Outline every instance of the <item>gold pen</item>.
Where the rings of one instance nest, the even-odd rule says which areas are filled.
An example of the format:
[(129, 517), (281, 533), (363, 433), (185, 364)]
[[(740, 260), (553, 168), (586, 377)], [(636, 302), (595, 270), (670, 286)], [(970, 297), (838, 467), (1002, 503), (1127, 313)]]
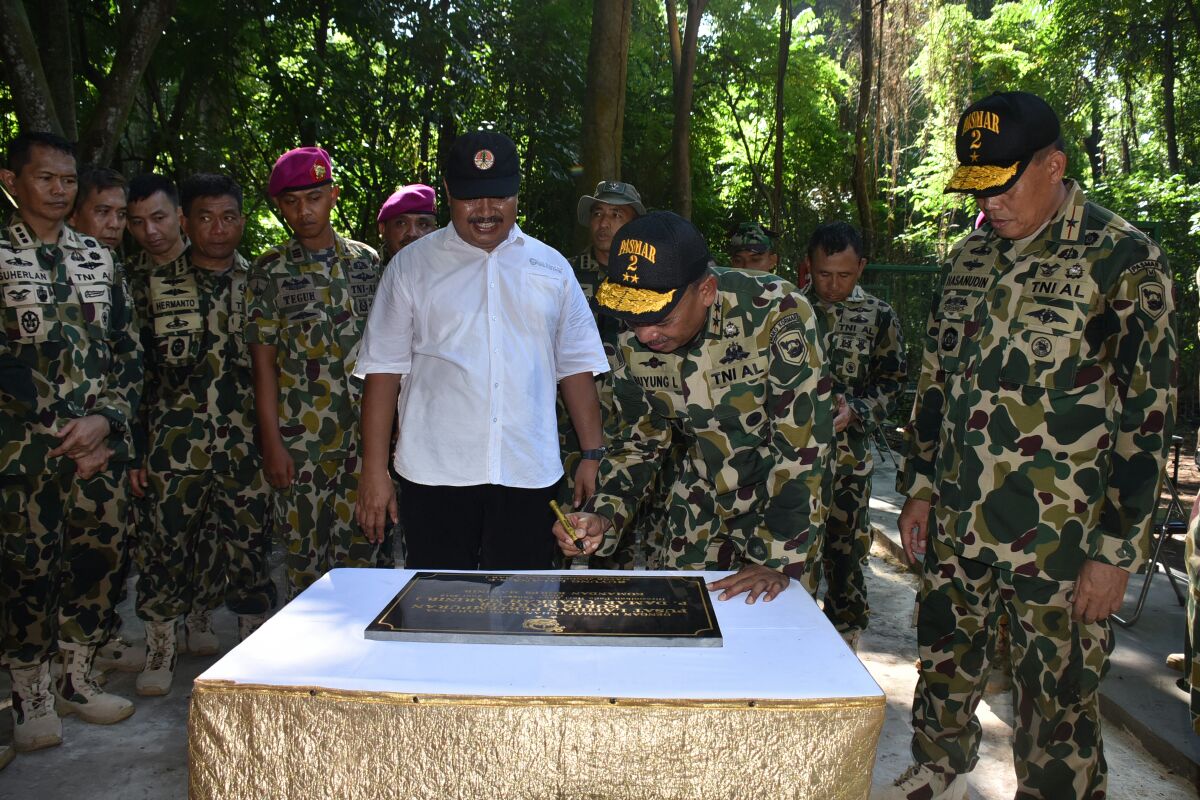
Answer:
[(582, 552), (584, 549), (585, 541), (584, 537), (577, 537), (575, 529), (563, 512), (555, 500), (551, 500), (549, 504), (556, 517), (564, 529), (573, 540), (573, 546)]

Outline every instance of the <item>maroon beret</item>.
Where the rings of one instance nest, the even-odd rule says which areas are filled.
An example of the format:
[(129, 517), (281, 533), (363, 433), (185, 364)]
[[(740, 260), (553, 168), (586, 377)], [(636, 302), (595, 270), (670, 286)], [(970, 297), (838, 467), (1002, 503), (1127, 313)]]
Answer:
[(330, 157), (326, 151), (318, 147), (300, 147), (288, 151), (279, 157), (272, 170), (267, 191), (272, 198), (285, 192), (304, 190), (328, 184), (333, 182), (332, 167)]
[(391, 195), (383, 204), (377, 216), (377, 222), (381, 223), (403, 214), (419, 214), (436, 215), (436, 200), (435, 191), (432, 187), (422, 184), (413, 184), (402, 187)]

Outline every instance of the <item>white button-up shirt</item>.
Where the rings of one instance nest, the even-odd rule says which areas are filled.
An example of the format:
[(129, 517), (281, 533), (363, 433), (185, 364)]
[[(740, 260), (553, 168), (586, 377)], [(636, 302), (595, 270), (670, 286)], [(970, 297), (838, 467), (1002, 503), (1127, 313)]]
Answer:
[(393, 464), (400, 475), (418, 484), (458, 486), (496, 484), (521, 488), (541, 488), (554, 484), (562, 475), (555, 408), (557, 381), (574, 374), (606, 372), (608, 365), (590, 308), (564, 256), (513, 226), (507, 239), (490, 252), (465, 243), (449, 225), (406, 246), (390, 261), (379, 284), (354, 374), (388, 373), (405, 375), (397, 408), (401, 426)]

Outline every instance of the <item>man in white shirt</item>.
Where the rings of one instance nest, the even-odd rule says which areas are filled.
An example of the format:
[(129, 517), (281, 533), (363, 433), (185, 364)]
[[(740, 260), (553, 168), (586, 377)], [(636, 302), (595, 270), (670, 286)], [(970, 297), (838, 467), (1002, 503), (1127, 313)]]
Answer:
[(368, 321), (355, 373), (366, 378), (362, 415), (362, 476), (355, 514), (368, 536), (380, 536), (386, 519), (400, 519), (385, 456), (399, 396), (399, 431), (394, 460), (404, 496), (403, 523), (407, 567), (451, 569), (535, 569), (551, 567), (555, 548), (549, 504), (562, 473), (555, 414), (555, 391), (560, 388), (585, 455), (574, 478), (591, 494), (603, 449), (600, 410), (593, 377), (609, 368), (587, 301), (562, 254), (522, 232), (515, 222), (521, 167), (514, 143), (501, 133), (481, 131), (461, 136), (450, 149), (444, 172), (452, 224), (406, 246), (387, 266)]

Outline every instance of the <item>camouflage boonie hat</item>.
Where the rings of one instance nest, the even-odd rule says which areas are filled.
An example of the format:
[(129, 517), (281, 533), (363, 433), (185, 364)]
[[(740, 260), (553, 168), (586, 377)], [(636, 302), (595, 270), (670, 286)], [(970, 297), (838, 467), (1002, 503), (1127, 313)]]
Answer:
[(971, 105), (961, 115), (956, 132), (956, 152), (959, 164), (944, 192), (970, 193), (978, 197), (988, 197), (1004, 193), (1016, 183), (1038, 151), (1057, 141), (1061, 131), (1059, 119), (1051, 107), (1041, 98), (1031, 93), (1017, 91), (993, 94)]
[(595, 298), (601, 311), (631, 324), (652, 324), (665, 318), (679, 302), (689, 285), (704, 274), (712, 259), (703, 237), (693, 224), (672, 212), (660, 211), (638, 217), (622, 226), (612, 241), (607, 268), (607, 278), (596, 291)]
[(729, 246), (728, 251), (730, 255), (745, 250), (749, 250), (756, 253), (764, 253), (772, 251), (774, 239), (778, 237), (777, 233), (756, 222), (749, 222), (736, 225), (732, 230), (729, 236)]
[(616, 181), (601, 181), (597, 185), (593, 195), (585, 195), (579, 199), (577, 206), (577, 219), (580, 225), (588, 226), (593, 205), (597, 202), (602, 202), (612, 205), (630, 205), (636, 211), (638, 216), (646, 214), (646, 209), (641, 200), (640, 195), (632, 184)]

